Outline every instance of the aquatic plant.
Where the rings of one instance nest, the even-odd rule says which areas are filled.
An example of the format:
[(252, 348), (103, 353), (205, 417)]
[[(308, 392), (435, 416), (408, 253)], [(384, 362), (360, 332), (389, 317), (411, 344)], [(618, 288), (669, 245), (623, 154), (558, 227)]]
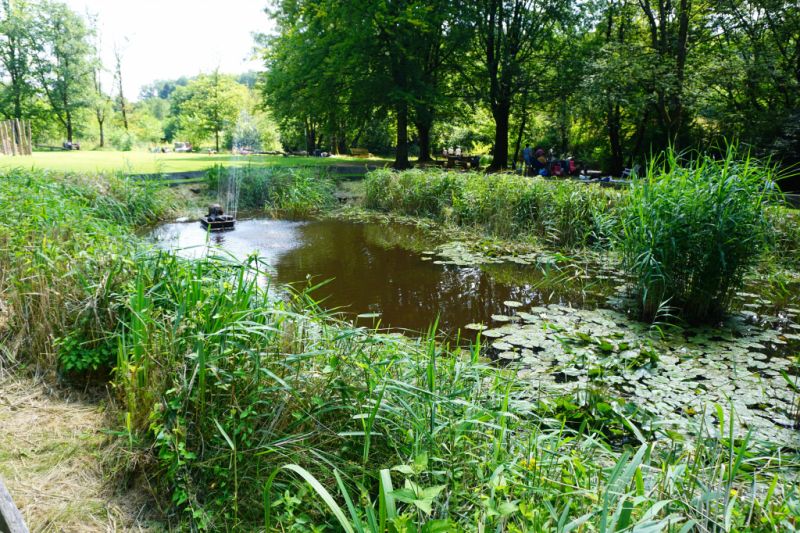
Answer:
[(741, 288), (745, 274), (757, 261), (767, 247), (770, 228), (766, 208), (776, 193), (771, 167), (739, 154), (734, 147), (729, 147), (723, 159), (698, 154), (689, 159), (671, 151), (651, 162), (645, 177), (633, 183), (628, 201), (621, 216), (623, 231), (620, 242), (624, 266), (633, 279), (640, 298), (642, 316), (650, 320), (664, 313), (677, 313), (690, 321), (698, 322), (717, 319), (728, 309), (735, 291)]
[(465, 226), (478, 227), (500, 237), (535, 236), (552, 245), (574, 247), (606, 244), (615, 228), (614, 218), (610, 216), (622, 193), (611, 189), (589, 187), (584, 184), (570, 181), (552, 181), (506, 174), (483, 175), (454, 173), (436, 169), (407, 171), (399, 173), (386, 169), (369, 172), (365, 181), (365, 204), (368, 208), (397, 212), (407, 215), (424, 216)]
[(273, 167), (262, 168), (251, 166), (241, 168), (216, 166), (207, 172), (207, 181), (210, 191), (217, 191), (220, 180), (229, 179), (239, 179), (239, 194), (238, 205), (239, 209), (263, 209), (278, 215), (293, 217), (301, 217), (311, 215), (332, 207), (336, 202), (334, 197), (335, 185), (322, 168), (295, 168)]

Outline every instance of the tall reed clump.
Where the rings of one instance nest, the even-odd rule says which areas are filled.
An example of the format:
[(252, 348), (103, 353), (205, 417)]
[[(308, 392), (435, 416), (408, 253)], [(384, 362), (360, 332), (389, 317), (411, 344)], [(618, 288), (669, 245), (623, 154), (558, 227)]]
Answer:
[(170, 192), (145, 183), (112, 176), (89, 178), (51, 175), (34, 171), (10, 171), (0, 177), (0, 204), (3, 214), (0, 218), (0, 308), (4, 309), (5, 318), (0, 321), (0, 362), (29, 365), (45, 373), (57, 368), (92, 370), (112, 363), (114, 349), (107, 343), (106, 332), (115, 328), (114, 297), (129, 274), (128, 255), (138, 242), (129, 230), (132, 225), (154, 220), (172, 207)]
[(650, 164), (646, 177), (634, 183), (622, 217), (623, 233), (621, 243), (624, 266), (633, 279), (641, 301), (641, 314), (649, 320), (661, 314), (677, 312), (690, 322), (701, 322), (715, 319), (727, 310), (736, 291), (742, 286), (744, 275), (753, 267), (768, 244), (770, 231), (767, 207), (776, 192), (773, 180), (773, 169), (738, 153), (732, 146), (721, 160), (699, 155), (686, 162), (678, 153), (670, 152)]
[(398, 173), (384, 168), (367, 174), (365, 204), (369, 208), (415, 216), (424, 216), (482, 229), (496, 236), (506, 237), (535, 236), (549, 244), (568, 247), (607, 244), (618, 228), (615, 209), (622, 194), (614, 190), (588, 186), (570, 181), (554, 181), (503, 174), (484, 175), (455, 173), (438, 170), (415, 170)]
[(315, 168), (257, 167), (224, 167), (218, 166), (209, 171), (207, 175), (209, 190), (213, 195), (222, 185), (223, 189), (227, 187), (226, 180), (239, 180), (239, 201), (238, 205), (240, 209), (264, 209), (277, 215), (293, 217), (301, 217), (316, 214), (335, 205), (335, 183), (322, 169)]

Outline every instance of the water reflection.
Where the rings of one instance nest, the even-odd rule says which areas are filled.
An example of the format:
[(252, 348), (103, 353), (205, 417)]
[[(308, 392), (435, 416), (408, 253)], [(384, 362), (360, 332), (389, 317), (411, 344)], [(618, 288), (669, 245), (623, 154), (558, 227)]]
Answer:
[[(272, 268), (276, 282), (302, 288), (308, 284), (332, 280), (314, 293), (326, 308), (339, 310), (353, 316), (365, 313), (381, 313), (381, 326), (418, 331), (426, 329), (439, 317), (439, 328), (451, 333), (471, 322), (490, 323), (491, 315), (509, 312), (502, 302), (512, 300), (528, 305), (570, 301), (576, 297), (569, 292), (574, 288), (564, 285), (561, 290), (550, 288), (544, 293), (536, 288), (542, 275), (536, 267), (512, 265), (481, 268), (435, 264), (409, 248), (420, 249), (430, 244), (416, 228), (334, 221), (294, 222), (269, 220), (239, 221), (235, 230), (211, 235), (211, 243), (242, 259), (255, 251)], [(208, 252), (207, 233), (196, 223), (172, 223), (158, 228), (152, 236), (164, 246), (177, 249), (185, 256), (196, 257)], [(491, 274), (496, 269), (501, 282)]]

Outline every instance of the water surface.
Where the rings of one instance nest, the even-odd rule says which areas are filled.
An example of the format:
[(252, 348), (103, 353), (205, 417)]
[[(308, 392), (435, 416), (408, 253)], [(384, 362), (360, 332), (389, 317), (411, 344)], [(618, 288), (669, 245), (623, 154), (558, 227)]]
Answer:
[[(438, 317), (440, 329), (452, 333), (470, 323), (491, 323), (491, 315), (509, 313), (504, 301), (517, 301), (523, 304), (565, 303), (586, 306), (592, 297), (570, 286), (542, 288), (542, 271), (534, 265), (486, 265), (481, 268), (439, 264), (419, 251), (427, 245), (434, 246), (418, 229), (401, 225), (365, 224), (333, 220), (300, 222), (261, 219), (239, 221), (235, 230), (211, 234), (209, 243), (205, 230), (196, 222), (165, 224), (154, 231), (153, 236), (164, 247), (180, 250), (181, 255), (196, 257), (208, 252), (211, 247), (219, 247), (241, 259), (255, 252), (272, 268), (274, 281), (299, 288), (329, 280), (313, 293), (325, 308), (339, 310), (352, 318), (362, 314), (375, 313), (380, 315), (381, 326), (424, 332)], [(360, 319), (371, 324), (375, 318)]]

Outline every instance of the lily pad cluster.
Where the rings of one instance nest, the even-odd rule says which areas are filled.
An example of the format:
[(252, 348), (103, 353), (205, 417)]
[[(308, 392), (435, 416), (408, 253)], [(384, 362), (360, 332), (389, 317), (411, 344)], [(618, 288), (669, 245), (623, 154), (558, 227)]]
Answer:
[(490, 264), (515, 263), (520, 265), (551, 264), (555, 265), (561, 257), (557, 255), (550, 255), (543, 253), (530, 252), (517, 254), (510, 253), (493, 255), (481, 250), (476, 250), (474, 246), (462, 241), (453, 241), (444, 244), (431, 251), (423, 252), (427, 256), (438, 256), (442, 259), (434, 260), (435, 264), (453, 265), (467, 267)]
[[(656, 416), (646, 429), (681, 435), (697, 434), (701, 431), (712, 435), (720, 432), (720, 419), (715, 404), (732, 413), (734, 433), (743, 437), (750, 429), (756, 438), (792, 447), (800, 447), (800, 435), (796, 428), (798, 370), (790, 358), (773, 356), (776, 346), (785, 345), (798, 330), (789, 327), (786, 333), (759, 327), (742, 315), (731, 317), (719, 328), (671, 328), (667, 331), (658, 331), (621, 313), (605, 309), (587, 310), (558, 305), (548, 305), (526, 309), (512, 308), (512, 314), (497, 319), (503, 325), (480, 332), (494, 357), (513, 364), (521, 381), (529, 384), (527, 398), (578, 394), (589, 389), (600, 389), (609, 397), (633, 403), (644, 412)], [(724, 420), (725, 431), (729, 429), (731, 420)], [(481, 329), (477, 323), (471, 329)]]

